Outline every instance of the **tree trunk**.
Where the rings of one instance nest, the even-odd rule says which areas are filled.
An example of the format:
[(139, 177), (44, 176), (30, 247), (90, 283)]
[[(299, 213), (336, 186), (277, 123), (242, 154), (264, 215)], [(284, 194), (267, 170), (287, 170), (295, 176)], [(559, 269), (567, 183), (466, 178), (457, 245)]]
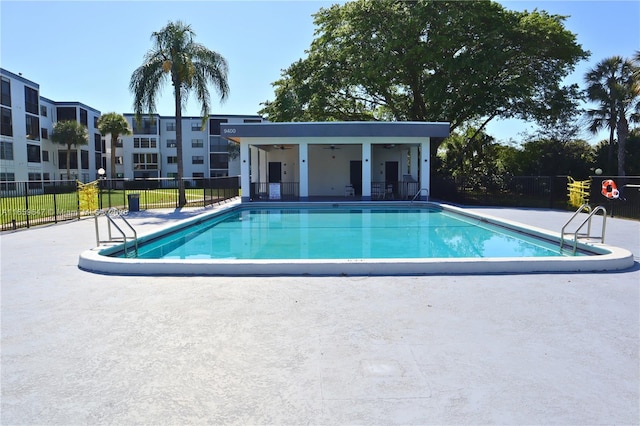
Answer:
[(614, 169), (613, 165), (614, 153), (615, 128), (615, 123), (611, 122), (609, 127), (610, 129), (609, 140), (607, 166), (607, 172), (609, 173), (613, 173), (613, 169)]
[(177, 170), (178, 188), (178, 206), (183, 207), (187, 204), (186, 200), (185, 187), (183, 176), (184, 172), (183, 161), (183, 147), (181, 105), (180, 83), (173, 78), (173, 82), (175, 98), (176, 133)]
[(110, 157), (111, 169), (111, 178), (112, 180), (116, 178), (117, 174), (116, 173), (116, 156), (115, 154), (117, 138), (118, 138), (118, 134), (113, 134), (112, 132), (111, 137), (111, 153)]
[(618, 176), (625, 176), (625, 155), (626, 141), (628, 137), (629, 131), (628, 125), (628, 121), (625, 116), (621, 114), (621, 116), (617, 123), (618, 149), (617, 158), (618, 156)]
[(66, 158), (67, 176), (67, 180), (70, 180), (70, 161), (71, 145), (69, 144), (67, 144), (67, 154)]

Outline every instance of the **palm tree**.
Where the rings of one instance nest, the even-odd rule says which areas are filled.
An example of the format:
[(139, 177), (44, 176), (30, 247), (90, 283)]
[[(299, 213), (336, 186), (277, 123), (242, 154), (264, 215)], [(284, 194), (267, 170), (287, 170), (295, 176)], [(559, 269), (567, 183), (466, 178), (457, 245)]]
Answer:
[(70, 179), (70, 158), (72, 145), (78, 146), (83, 145), (87, 145), (89, 141), (87, 129), (85, 126), (74, 120), (67, 120), (63, 121), (59, 121), (55, 123), (53, 131), (51, 135), (51, 139), (55, 144), (66, 145), (67, 149), (66, 158), (67, 179)]
[(116, 157), (115, 153), (117, 140), (120, 135), (130, 135), (131, 131), (129, 124), (122, 115), (114, 112), (103, 114), (98, 120), (97, 125), (98, 129), (102, 135), (110, 134), (111, 136), (110, 162), (111, 178), (116, 179)]
[(587, 84), (587, 95), (590, 100), (596, 102), (598, 107), (587, 111), (587, 116), (590, 120), (589, 129), (593, 134), (604, 128), (609, 129), (609, 144), (608, 169), (612, 171), (614, 134), (618, 136), (618, 176), (625, 176), (625, 146), (629, 131), (629, 119), (635, 120), (636, 116), (635, 112), (638, 108), (638, 100), (640, 96), (637, 77), (639, 68), (631, 61), (616, 55), (599, 62), (585, 77)]
[(195, 34), (189, 25), (179, 22), (171, 22), (159, 31), (152, 34), (153, 48), (146, 53), (143, 64), (132, 73), (129, 87), (134, 95), (134, 110), (137, 121), (145, 111), (150, 114), (155, 113), (157, 99), (165, 79), (169, 77), (173, 86), (175, 105), (177, 162), (177, 177), (179, 188), (179, 206), (186, 205), (185, 188), (183, 178), (182, 108), (190, 91), (194, 91), (201, 106), (202, 128), (204, 128), (210, 110), (208, 83), (212, 83), (220, 95), (220, 101), (224, 101), (228, 96), (229, 90), (227, 79), (228, 68), (225, 58), (216, 52), (208, 49), (202, 45), (193, 41)]

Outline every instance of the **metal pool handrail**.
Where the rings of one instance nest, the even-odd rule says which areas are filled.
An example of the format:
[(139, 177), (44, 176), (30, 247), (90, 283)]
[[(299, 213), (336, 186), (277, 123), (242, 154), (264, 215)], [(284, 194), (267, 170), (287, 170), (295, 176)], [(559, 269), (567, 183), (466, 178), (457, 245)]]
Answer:
[[(565, 224), (562, 228), (561, 232), (560, 251), (562, 251), (564, 246), (564, 237), (568, 234), (573, 234), (573, 241), (572, 254), (575, 254), (577, 250), (577, 243), (579, 238), (599, 239), (601, 243), (604, 243), (606, 228), (606, 220), (607, 214), (606, 209), (602, 206), (597, 206), (590, 212), (588, 216), (577, 228), (573, 233), (569, 232), (565, 232), (566, 227), (576, 218), (579, 213), (590, 210), (590, 206), (586, 203), (579, 208)], [(603, 212), (603, 217), (601, 233), (599, 237), (591, 235), (591, 219), (599, 211)], [(580, 232), (585, 225), (587, 225), (587, 232), (582, 234)]]
[(420, 194), (421, 196), (422, 191), (426, 191), (426, 194), (428, 198), (429, 196), (429, 189), (427, 188), (421, 188), (413, 197), (410, 203), (411, 205)]
[[(118, 230), (122, 237), (124, 249), (125, 257), (129, 257), (128, 252), (127, 236), (120, 226), (116, 223), (112, 217), (112, 215), (116, 216), (122, 220), (133, 233), (134, 255), (136, 258), (138, 255), (138, 249), (137, 232), (133, 227), (124, 217), (118, 209), (112, 207), (104, 210), (97, 210), (94, 214), (97, 245), (106, 242), (111, 242), (116, 241), (111, 232), (111, 224)], [(101, 241), (99, 235), (99, 224), (98, 217), (101, 216), (105, 216), (108, 220), (107, 224), (108, 232), (108, 240), (104, 241)]]

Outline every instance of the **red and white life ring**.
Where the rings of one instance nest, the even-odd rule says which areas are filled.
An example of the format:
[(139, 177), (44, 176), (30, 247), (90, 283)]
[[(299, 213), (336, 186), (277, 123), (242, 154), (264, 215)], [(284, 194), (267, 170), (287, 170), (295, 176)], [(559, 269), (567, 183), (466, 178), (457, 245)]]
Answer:
[(619, 196), (619, 192), (616, 185), (614, 181), (610, 179), (602, 181), (602, 189), (601, 191), (602, 195), (609, 199), (617, 199)]

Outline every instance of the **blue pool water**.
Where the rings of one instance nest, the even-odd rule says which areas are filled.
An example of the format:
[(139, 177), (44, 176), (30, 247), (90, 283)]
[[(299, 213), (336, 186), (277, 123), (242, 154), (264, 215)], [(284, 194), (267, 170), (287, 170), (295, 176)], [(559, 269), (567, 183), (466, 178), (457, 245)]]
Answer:
[(561, 256), (557, 244), (520, 233), (473, 218), (429, 207), (385, 208), (327, 207), (320, 208), (244, 208), (233, 210), (150, 240), (139, 247), (138, 257), (142, 259), (345, 259), (456, 258), (538, 257)]

